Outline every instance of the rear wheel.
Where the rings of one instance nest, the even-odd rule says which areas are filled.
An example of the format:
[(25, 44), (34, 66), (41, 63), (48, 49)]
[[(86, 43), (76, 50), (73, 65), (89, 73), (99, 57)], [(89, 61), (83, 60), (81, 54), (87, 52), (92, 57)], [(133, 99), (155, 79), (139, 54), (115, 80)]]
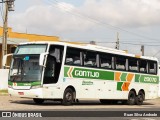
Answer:
[(138, 105), (142, 105), (145, 97), (144, 93), (141, 91), (139, 91), (138, 96), (136, 98), (136, 104)]
[(136, 95), (134, 91), (130, 91), (128, 97), (128, 101), (126, 102), (130, 105), (134, 105), (136, 102)]
[(64, 105), (72, 105), (74, 101), (75, 97), (74, 99), (74, 93), (72, 89), (71, 88), (67, 88), (64, 92), (62, 103)]
[(44, 99), (33, 98), (33, 101), (37, 104), (42, 104), (44, 101)]

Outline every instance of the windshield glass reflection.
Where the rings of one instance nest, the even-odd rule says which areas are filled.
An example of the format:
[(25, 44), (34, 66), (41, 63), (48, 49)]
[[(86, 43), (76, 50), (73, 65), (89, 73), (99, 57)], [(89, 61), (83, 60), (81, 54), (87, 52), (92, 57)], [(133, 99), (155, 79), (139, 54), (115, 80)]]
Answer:
[(21, 56), (14, 56), (12, 63), (11, 69), (10, 72), (10, 80), (14, 82), (21, 81), (27, 81), (25, 82), (29, 81), (27, 82), (32, 81), (40, 81), (41, 77), (42, 68), (39, 65), (39, 55), (30, 56), (26, 56), (25, 55)]

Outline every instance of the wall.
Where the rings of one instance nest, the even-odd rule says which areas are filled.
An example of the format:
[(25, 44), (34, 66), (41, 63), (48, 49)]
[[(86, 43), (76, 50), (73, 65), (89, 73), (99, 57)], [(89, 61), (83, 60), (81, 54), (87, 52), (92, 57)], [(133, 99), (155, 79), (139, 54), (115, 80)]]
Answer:
[(8, 89), (8, 77), (9, 69), (0, 69), (0, 90)]
[[(0, 68), (2, 68), (2, 45), (0, 43), (0, 51), (1, 49), (0, 56)], [(7, 45), (7, 54), (11, 53), (11, 47), (14, 45)], [(7, 61), (7, 65), (10, 66), (11, 57), (8, 57)]]

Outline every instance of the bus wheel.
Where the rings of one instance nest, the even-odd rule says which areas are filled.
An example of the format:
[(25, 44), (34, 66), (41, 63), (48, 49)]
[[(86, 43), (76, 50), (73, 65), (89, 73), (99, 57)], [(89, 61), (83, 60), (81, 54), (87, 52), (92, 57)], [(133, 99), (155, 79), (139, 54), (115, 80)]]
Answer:
[(130, 105), (134, 105), (136, 101), (136, 95), (134, 91), (130, 91), (128, 97), (128, 101), (126, 102)]
[(44, 101), (44, 99), (33, 98), (33, 101), (37, 104), (42, 104)]
[(64, 92), (62, 103), (64, 105), (72, 105), (74, 100), (74, 94), (72, 89), (71, 88), (67, 88)]
[(136, 104), (138, 105), (142, 105), (144, 100), (144, 93), (141, 91), (139, 91), (138, 96), (136, 98)]

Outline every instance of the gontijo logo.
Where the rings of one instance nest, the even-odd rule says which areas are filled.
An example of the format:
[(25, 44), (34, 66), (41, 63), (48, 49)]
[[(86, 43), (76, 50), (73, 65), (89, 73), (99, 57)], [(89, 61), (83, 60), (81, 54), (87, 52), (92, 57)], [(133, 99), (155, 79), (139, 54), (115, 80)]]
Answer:
[(90, 71), (78, 70), (75, 70), (75, 74), (74, 72), (75, 76), (88, 77), (90, 77), (99, 78), (99, 72), (96, 72), (92, 71), (94, 72)]
[(94, 79), (109, 80), (114, 80), (114, 72), (110, 71), (99, 70), (97, 69), (98, 70), (94, 69), (90, 69), (78, 68), (74, 67), (70, 66), (72, 67), (65, 67), (64, 70), (64, 77), (77, 78), (81, 78)]

